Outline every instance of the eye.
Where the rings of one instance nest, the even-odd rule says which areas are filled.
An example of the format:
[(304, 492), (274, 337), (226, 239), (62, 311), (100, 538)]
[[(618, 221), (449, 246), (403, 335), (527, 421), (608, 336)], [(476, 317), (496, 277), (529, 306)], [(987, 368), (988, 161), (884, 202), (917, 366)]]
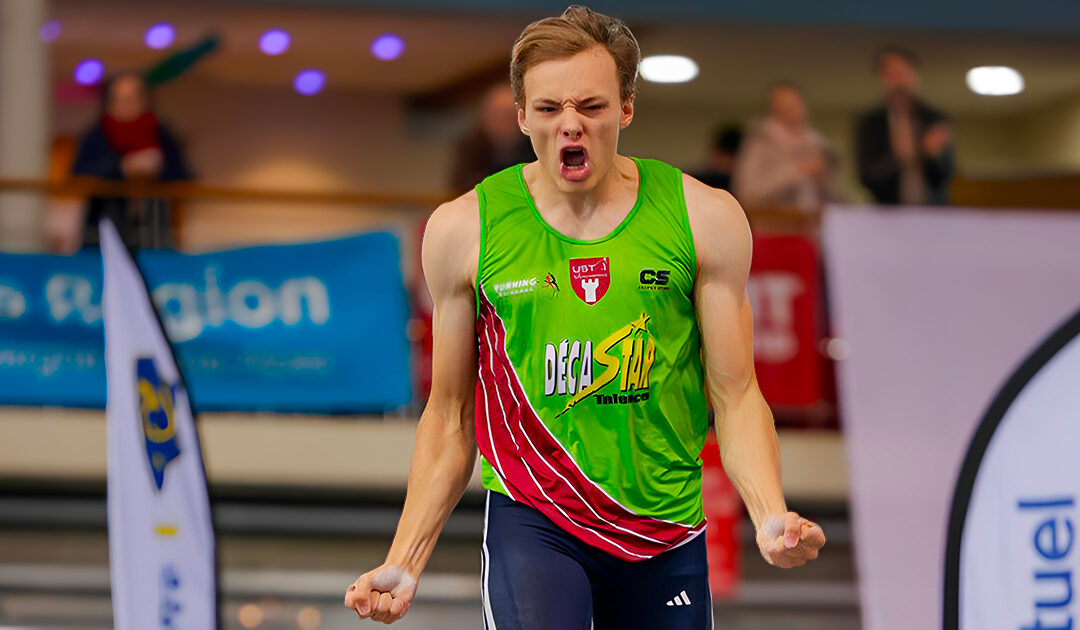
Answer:
[(591, 105), (586, 109), (594, 111), (598, 111), (604, 108), (604, 105)]
[(546, 113), (550, 113), (556, 111), (556, 108), (551, 106), (541, 106), (537, 108), (539, 112)]

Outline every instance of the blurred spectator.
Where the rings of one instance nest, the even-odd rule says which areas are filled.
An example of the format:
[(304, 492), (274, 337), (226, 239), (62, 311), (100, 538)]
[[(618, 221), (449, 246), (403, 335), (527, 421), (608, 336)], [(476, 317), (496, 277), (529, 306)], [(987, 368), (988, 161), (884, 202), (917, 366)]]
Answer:
[(807, 106), (799, 89), (790, 84), (782, 83), (773, 86), (769, 92), (769, 111), (766, 117), (752, 125), (743, 143), (736, 163), (733, 181), (735, 195), (745, 207), (796, 208), (806, 211), (815, 210), (836, 196), (835, 169), (823, 136), (809, 126)]
[(529, 140), (520, 130), (517, 120), (517, 109), (510, 84), (501, 84), (490, 88), (484, 96), (478, 126), (459, 143), (454, 158), (451, 185), (456, 192), (468, 191), (487, 176), (519, 163), (533, 161), (535, 157)]
[[(138, 74), (117, 75), (107, 83), (103, 92), (101, 119), (82, 137), (72, 170), (73, 175), (116, 181), (152, 180), (161, 181), (188, 180), (192, 177), (173, 135), (152, 111), (148, 86)], [(97, 224), (100, 218), (107, 217), (113, 220), (127, 244), (160, 247), (170, 245), (170, 217), (167, 203), (163, 200), (131, 200), (120, 198), (93, 197), (89, 200), (84, 227), (84, 243), (98, 243)]]
[(917, 59), (911, 52), (897, 48), (885, 48), (875, 57), (875, 68), (885, 91), (885, 104), (863, 115), (858, 122), (856, 133), (856, 148), (860, 181), (869, 189), (879, 204), (948, 204), (948, 185), (955, 169), (950, 128), (946, 115), (922, 102), (915, 93), (919, 77)]
[(731, 189), (731, 179), (740, 145), (744, 134), (741, 129), (732, 125), (728, 125), (719, 129), (715, 134), (710, 148), (709, 161), (706, 169), (693, 175), (697, 179), (708, 186), (727, 190)]

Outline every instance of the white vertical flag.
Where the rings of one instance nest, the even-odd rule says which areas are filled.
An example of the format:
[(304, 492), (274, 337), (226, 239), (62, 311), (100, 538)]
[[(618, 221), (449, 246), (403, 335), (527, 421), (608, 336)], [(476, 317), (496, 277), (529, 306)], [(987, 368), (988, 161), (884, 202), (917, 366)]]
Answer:
[(138, 269), (111, 222), (103, 221), (100, 226), (104, 271), (103, 309), (104, 313), (107, 370), (108, 520), (114, 628), (118, 630), (212, 630), (217, 624), (215, 543), (201, 452), (192, 412), (171, 350)]

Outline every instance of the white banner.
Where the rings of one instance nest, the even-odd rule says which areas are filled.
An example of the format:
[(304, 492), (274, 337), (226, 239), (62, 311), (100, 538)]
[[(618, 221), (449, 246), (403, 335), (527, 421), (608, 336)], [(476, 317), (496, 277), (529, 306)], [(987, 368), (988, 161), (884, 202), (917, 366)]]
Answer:
[(201, 451), (189, 402), (175, 361), (137, 266), (120, 240), (111, 222), (101, 223), (101, 245), (104, 262), (104, 308), (107, 378), (108, 514), (112, 598), (115, 630), (212, 630), (217, 624), (215, 545)]
[[(1080, 216), (1029, 211), (1012, 213), (941, 209), (887, 210), (869, 207), (838, 207), (827, 211), (824, 232), (828, 284), (834, 334), (847, 342), (850, 356), (837, 366), (841, 412), (850, 465), (852, 519), (864, 629), (869, 630), (934, 629), (943, 626), (946, 544), (950, 512), (960, 473), (978, 427), (1016, 369), (1080, 307)], [(1064, 399), (1044, 398), (1041, 406), (1073, 414), (1029, 425), (1025, 420), (1000, 424), (1004, 437), (995, 437), (980, 465), (963, 534), (965, 556), (960, 607), (964, 610), (984, 609), (990, 614), (962, 630), (1066, 628), (1063, 615), (1075, 615), (1076, 602), (1062, 577), (1037, 578), (1034, 572), (1065, 572), (1080, 550), (1071, 549), (1071, 560), (1054, 564), (1031, 551), (1060, 552), (1070, 540), (1076, 513), (1059, 508), (1022, 508), (1019, 503), (1055, 502), (1079, 491), (1076, 463), (1056, 459), (1064, 452), (1080, 458), (1080, 422), (1075, 405)], [(1017, 462), (1026, 462), (1032, 472), (1007, 483)], [(1059, 448), (1040, 451), (1041, 465), (1030, 464), (1036, 449), (1052, 442)], [(1013, 435), (1027, 435), (1027, 443), (1007, 444)], [(1068, 593), (1070, 602), (1053, 610), (1042, 604), (1058, 604)], [(1073, 390), (1080, 388), (1080, 374), (1072, 373)], [(1025, 579), (1027, 588), (1012, 587)]]
[(971, 630), (999, 627), (1013, 629), (1072, 629), (1078, 608), (1073, 592), (1080, 574), (1080, 546), (1076, 542), (1080, 495), (1080, 312), (1037, 348), (1006, 383), (975, 433), (960, 476), (950, 518), (945, 579), (945, 630)]

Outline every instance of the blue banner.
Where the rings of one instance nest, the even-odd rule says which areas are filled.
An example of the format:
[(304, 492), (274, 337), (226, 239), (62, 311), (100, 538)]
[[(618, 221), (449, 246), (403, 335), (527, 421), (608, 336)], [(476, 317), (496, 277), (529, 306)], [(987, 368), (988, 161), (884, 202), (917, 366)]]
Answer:
[[(196, 410), (261, 410), (326, 413), (379, 413), (410, 402), (409, 344), (406, 335), (408, 308), (400, 270), (398, 240), (390, 233), (380, 232), (320, 243), (264, 246), (194, 255), (158, 250), (141, 251), (137, 259), (174, 347)], [(101, 310), (102, 262), (96, 249), (69, 256), (0, 254), (0, 405), (48, 405), (103, 408), (105, 404), (105, 374)]]

